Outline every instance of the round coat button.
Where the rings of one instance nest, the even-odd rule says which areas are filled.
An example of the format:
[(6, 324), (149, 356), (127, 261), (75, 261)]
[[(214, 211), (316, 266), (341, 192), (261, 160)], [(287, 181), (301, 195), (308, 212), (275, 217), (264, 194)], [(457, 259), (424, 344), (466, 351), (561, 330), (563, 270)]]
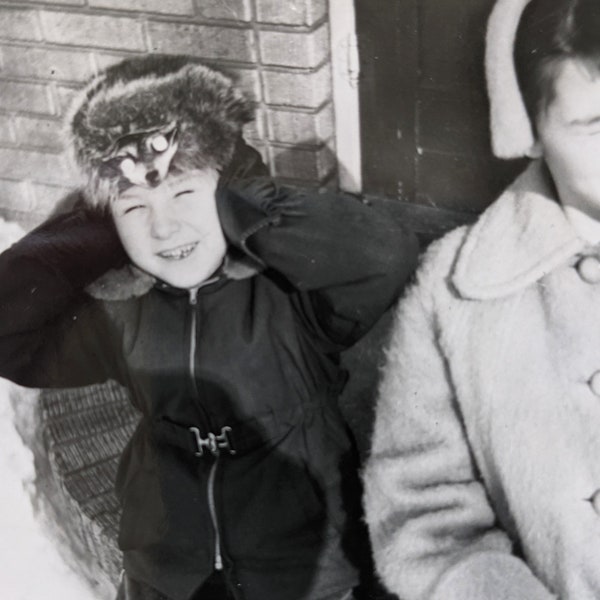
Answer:
[(600, 515), (600, 490), (596, 490), (593, 494), (590, 499), (590, 501), (595, 512)]
[(592, 284), (600, 283), (600, 260), (594, 256), (588, 256), (581, 259), (577, 265), (577, 270), (581, 278), (586, 282)]
[(596, 371), (591, 377), (588, 382), (590, 388), (592, 392), (596, 395), (600, 397), (600, 371)]

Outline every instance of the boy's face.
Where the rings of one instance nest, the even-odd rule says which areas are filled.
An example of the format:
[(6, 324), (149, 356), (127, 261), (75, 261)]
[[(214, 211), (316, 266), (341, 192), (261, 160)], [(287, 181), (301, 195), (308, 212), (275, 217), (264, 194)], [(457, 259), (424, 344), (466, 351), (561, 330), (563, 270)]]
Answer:
[(191, 289), (201, 284), (217, 270), (225, 256), (227, 245), (218, 216), (215, 195), (219, 173), (213, 169), (168, 176), (161, 184), (154, 188), (134, 186), (123, 192), (110, 206), (118, 233), (126, 251), (133, 263), (146, 272), (173, 286), (184, 289)]
[(545, 111), (538, 116), (537, 125), (538, 140), (541, 150), (552, 175), (562, 203), (578, 210), (595, 219), (600, 221), (600, 72), (575, 59), (566, 59), (556, 66), (554, 84), (555, 97)]

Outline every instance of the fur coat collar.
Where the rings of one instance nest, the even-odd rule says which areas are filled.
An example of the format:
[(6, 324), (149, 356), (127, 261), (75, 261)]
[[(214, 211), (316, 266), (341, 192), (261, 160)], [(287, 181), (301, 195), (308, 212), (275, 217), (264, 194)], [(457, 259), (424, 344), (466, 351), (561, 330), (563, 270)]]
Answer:
[(557, 201), (553, 186), (543, 164), (539, 161), (534, 161), (484, 214), (470, 230), (460, 251), (452, 275), (452, 281), (456, 289), (463, 298), (480, 300), (500, 298), (514, 293), (533, 283), (580, 251), (586, 244), (577, 234)]
[[(113, 301), (120, 301), (142, 296), (156, 286), (167, 289), (168, 285), (158, 281), (157, 279), (141, 270), (131, 263), (119, 269), (113, 269), (103, 275), (86, 288), (87, 293), (98, 300)], [(203, 283), (200, 288), (223, 278), (235, 280), (249, 278), (261, 271), (261, 267), (252, 258), (230, 249), (221, 268), (214, 277)]]

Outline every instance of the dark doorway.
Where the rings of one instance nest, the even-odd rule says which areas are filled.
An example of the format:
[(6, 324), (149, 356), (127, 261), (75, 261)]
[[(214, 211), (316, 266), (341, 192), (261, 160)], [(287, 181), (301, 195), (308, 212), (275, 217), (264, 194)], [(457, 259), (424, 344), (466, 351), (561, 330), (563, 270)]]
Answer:
[(364, 193), (392, 197), (428, 206), (477, 212), (485, 208), (524, 166), (524, 161), (501, 161), (494, 158), (490, 149), (483, 63), (485, 27), (494, 0), (355, 0), (357, 30), (361, 68), (360, 88), (363, 183)]

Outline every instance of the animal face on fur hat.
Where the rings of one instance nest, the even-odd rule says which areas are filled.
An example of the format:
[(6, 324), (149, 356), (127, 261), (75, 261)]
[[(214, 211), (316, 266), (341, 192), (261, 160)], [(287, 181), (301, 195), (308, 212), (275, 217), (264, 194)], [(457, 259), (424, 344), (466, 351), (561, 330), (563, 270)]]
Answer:
[(110, 67), (93, 78), (73, 104), (70, 131), (75, 158), (87, 178), (87, 200), (95, 205), (105, 205), (121, 191), (132, 185), (154, 187), (160, 184), (169, 173), (209, 168), (221, 169), (229, 163), (243, 126), (253, 119), (251, 104), (226, 76), (186, 56), (149, 55), (145, 57), (129, 59)]

